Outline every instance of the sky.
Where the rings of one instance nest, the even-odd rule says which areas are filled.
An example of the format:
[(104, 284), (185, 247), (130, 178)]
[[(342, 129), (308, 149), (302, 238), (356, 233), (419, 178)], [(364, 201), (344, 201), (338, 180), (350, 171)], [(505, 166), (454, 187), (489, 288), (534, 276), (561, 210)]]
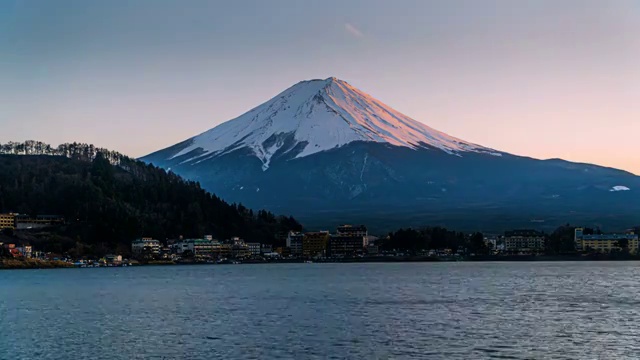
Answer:
[(621, 168), (640, 175), (640, 0), (533, 0), (391, 0), (244, 0), (210, 1), (122, 0), (32, 1), (4, 0), (0, 2), (0, 143), (33, 139), (55, 144), (73, 141), (91, 143), (137, 157), (185, 140), (247, 111), (301, 80), (335, 76), (350, 83), (399, 111), (438, 130), (463, 139), (506, 152), (538, 158), (560, 158)]

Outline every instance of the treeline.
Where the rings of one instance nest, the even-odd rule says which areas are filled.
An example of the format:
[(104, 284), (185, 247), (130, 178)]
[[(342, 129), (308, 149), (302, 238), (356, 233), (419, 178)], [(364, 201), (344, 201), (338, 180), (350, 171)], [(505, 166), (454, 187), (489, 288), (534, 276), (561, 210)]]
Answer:
[(111, 163), (115, 165), (119, 164), (121, 160), (128, 157), (118, 152), (96, 147), (92, 144), (80, 143), (67, 143), (54, 147), (49, 144), (39, 141), (29, 140), (22, 142), (11, 142), (0, 145), (0, 154), (15, 155), (37, 155), (60, 156), (83, 161), (93, 161), (99, 153)]
[(92, 161), (72, 159), (61, 156), (30, 156), (0, 155), (0, 213), (13, 212), (31, 215), (45, 214), (65, 216), (67, 224), (55, 230), (39, 244), (31, 244), (42, 250), (61, 252), (72, 251), (79, 254), (100, 254), (117, 251), (126, 253), (133, 239), (144, 236), (152, 237), (161, 240), (183, 237), (199, 237), (208, 234), (223, 240), (237, 235), (251, 242), (274, 243), (290, 230), (301, 230), (301, 225), (292, 217), (278, 216), (263, 210), (255, 212), (241, 205), (229, 204), (202, 189), (198, 183), (185, 180), (172, 173), (126, 157), (121, 157), (118, 165), (112, 165), (112, 161), (98, 151)]
[[(477, 233), (466, 234), (461, 232), (457, 232), (441, 227), (428, 227), (420, 229), (400, 229), (389, 234), (387, 238), (381, 241), (381, 246), (384, 251), (401, 251), (413, 254), (431, 250), (436, 250), (451, 249), (454, 253), (461, 249), (466, 253), (483, 254), (488, 254), (492, 249), (491, 244), (486, 244), (482, 233)], [(575, 253), (575, 243), (574, 236), (576, 227), (568, 224), (559, 227), (549, 234), (543, 234), (545, 237), (545, 246), (544, 253), (550, 255), (570, 254)], [(599, 229), (584, 228), (584, 234), (600, 234), (603, 232)], [(635, 229), (636, 233), (640, 232), (640, 227)]]

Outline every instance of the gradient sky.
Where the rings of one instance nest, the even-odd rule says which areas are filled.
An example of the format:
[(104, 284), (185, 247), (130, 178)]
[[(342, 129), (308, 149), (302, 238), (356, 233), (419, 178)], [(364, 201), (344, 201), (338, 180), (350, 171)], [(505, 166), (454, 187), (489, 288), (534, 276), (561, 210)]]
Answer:
[(0, 1), (0, 142), (34, 139), (56, 144), (73, 141), (92, 143), (138, 157), (191, 137), (239, 115), (265, 101), (300, 80), (337, 76), (411, 117), (450, 135), (508, 152), (540, 158), (556, 157), (622, 168), (640, 175), (640, 0), (485, 1), (479, 0), (362, 0), (271, 0), (183, 1), (141, 0)]

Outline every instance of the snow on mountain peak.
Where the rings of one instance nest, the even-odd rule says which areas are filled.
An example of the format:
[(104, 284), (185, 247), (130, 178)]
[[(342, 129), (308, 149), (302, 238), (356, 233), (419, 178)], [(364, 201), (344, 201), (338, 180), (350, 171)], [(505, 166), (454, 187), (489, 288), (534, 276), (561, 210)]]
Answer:
[(201, 161), (239, 149), (249, 147), (262, 162), (264, 170), (268, 169), (272, 156), (278, 151), (285, 153), (295, 150), (298, 158), (339, 147), (355, 141), (378, 142), (415, 149), (428, 146), (437, 148), (450, 154), (461, 156), (461, 152), (480, 152), (500, 156), (496, 151), (455, 138), (427, 126), (400, 113), (347, 83), (334, 77), (318, 79), (299, 82), (263, 104), (236, 118), (221, 124), (191, 139), (191, 144), (170, 158), (185, 155), (196, 149), (203, 149), (197, 156), (188, 160)]

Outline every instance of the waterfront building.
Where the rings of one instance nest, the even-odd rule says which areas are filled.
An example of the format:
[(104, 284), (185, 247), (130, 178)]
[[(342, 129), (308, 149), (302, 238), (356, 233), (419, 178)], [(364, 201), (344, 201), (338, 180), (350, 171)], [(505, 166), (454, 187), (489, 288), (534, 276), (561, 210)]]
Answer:
[(379, 254), (379, 246), (371, 243), (367, 245), (366, 250), (366, 251), (368, 255), (375, 255)]
[(38, 215), (34, 217), (28, 215), (20, 214), (15, 216), (16, 229), (23, 230), (21, 229), (26, 229), (43, 228), (47, 227), (60, 225), (64, 224), (64, 217), (57, 215)]
[(368, 231), (366, 226), (362, 225), (352, 226), (354, 225), (342, 225), (337, 228), (337, 235), (340, 236), (350, 236), (367, 237), (368, 235)]
[(143, 237), (143, 238), (132, 241), (132, 253), (139, 255), (145, 254), (145, 252), (150, 255), (159, 255), (161, 247), (160, 241), (147, 237)]
[(354, 226), (352, 225), (342, 225), (337, 228), (336, 235), (331, 235), (328, 242), (327, 256), (332, 257), (337, 257), (352, 256), (363, 253), (364, 248), (368, 245), (368, 235), (367, 228), (363, 225)]
[(179, 255), (182, 255), (186, 252), (190, 252), (194, 257), (210, 258), (218, 256), (220, 252), (221, 244), (216, 241), (204, 239), (185, 239), (178, 242), (173, 245), (173, 252)]
[(16, 214), (10, 213), (6, 213), (8, 214), (0, 214), (0, 230), (7, 229), (16, 229)]
[(251, 256), (256, 257), (261, 255), (261, 245), (262, 244), (253, 242), (251, 243), (246, 243), (249, 252)]
[(115, 255), (111, 254), (109, 255), (105, 255), (105, 262), (109, 264), (118, 264), (122, 263), (123, 259), (121, 255)]
[(545, 247), (545, 235), (534, 230), (515, 230), (505, 232), (504, 242), (506, 251), (512, 253), (538, 253), (544, 251)]
[(231, 244), (220, 244), (219, 253), (219, 257), (222, 258), (227, 258), (232, 256), (233, 254), (233, 245)]
[(327, 251), (327, 247), (329, 240), (330, 236), (328, 231), (319, 231), (317, 232), (311, 232), (305, 233), (303, 237), (302, 248), (303, 256), (310, 257), (325, 256)]
[(264, 254), (273, 253), (273, 248), (271, 244), (262, 244), (261, 247), (261, 254)]
[(282, 257), (288, 257), (292, 256), (291, 250), (290, 248), (285, 246), (286, 247), (279, 247), (275, 248), (274, 252), (278, 254)]
[(612, 251), (621, 251), (620, 242), (627, 242), (627, 250), (631, 253), (638, 253), (639, 245), (639, 236), (633, 232), (629, 232), (624, 234), (584, 234), (584, 228), (576, 228), (574, 234), (574, 239), (576, 246), (576, 250), (580, 252), (591, 252), (608, 253)]
[(193, 254), (197, 257), (206, 257), (210, 258), (216, 256), (219, 252), (220, 247), (220, 243), (216, 241), (204, 239), (191, 239), (190, 243), (193, 249)]
[(251, 253), (248, 246), (247, 245), (244, 241), (238, 241), (234, 242), (231, 249), (232, 253), (233, 258), (243, 258), (250, 257)]
[(301, 256), (303, 253), (303, 239), (304, 235), (299, 232), (290, 231), (287, 237), (286, 242), (286, 246), (290, 251), (291, 256)]
[(332, 257), (336, 257), (353, 256), (362, 253), (365, 245), (365, 238), (366, 237), (362, 236), (331, 235), (329, 239), (328, 249), (327, 256)]
[(25, 246), (16, 247), (15, 249), (25, 258), (32, 258), (32, 247), (29, 245), (23, 245)]

